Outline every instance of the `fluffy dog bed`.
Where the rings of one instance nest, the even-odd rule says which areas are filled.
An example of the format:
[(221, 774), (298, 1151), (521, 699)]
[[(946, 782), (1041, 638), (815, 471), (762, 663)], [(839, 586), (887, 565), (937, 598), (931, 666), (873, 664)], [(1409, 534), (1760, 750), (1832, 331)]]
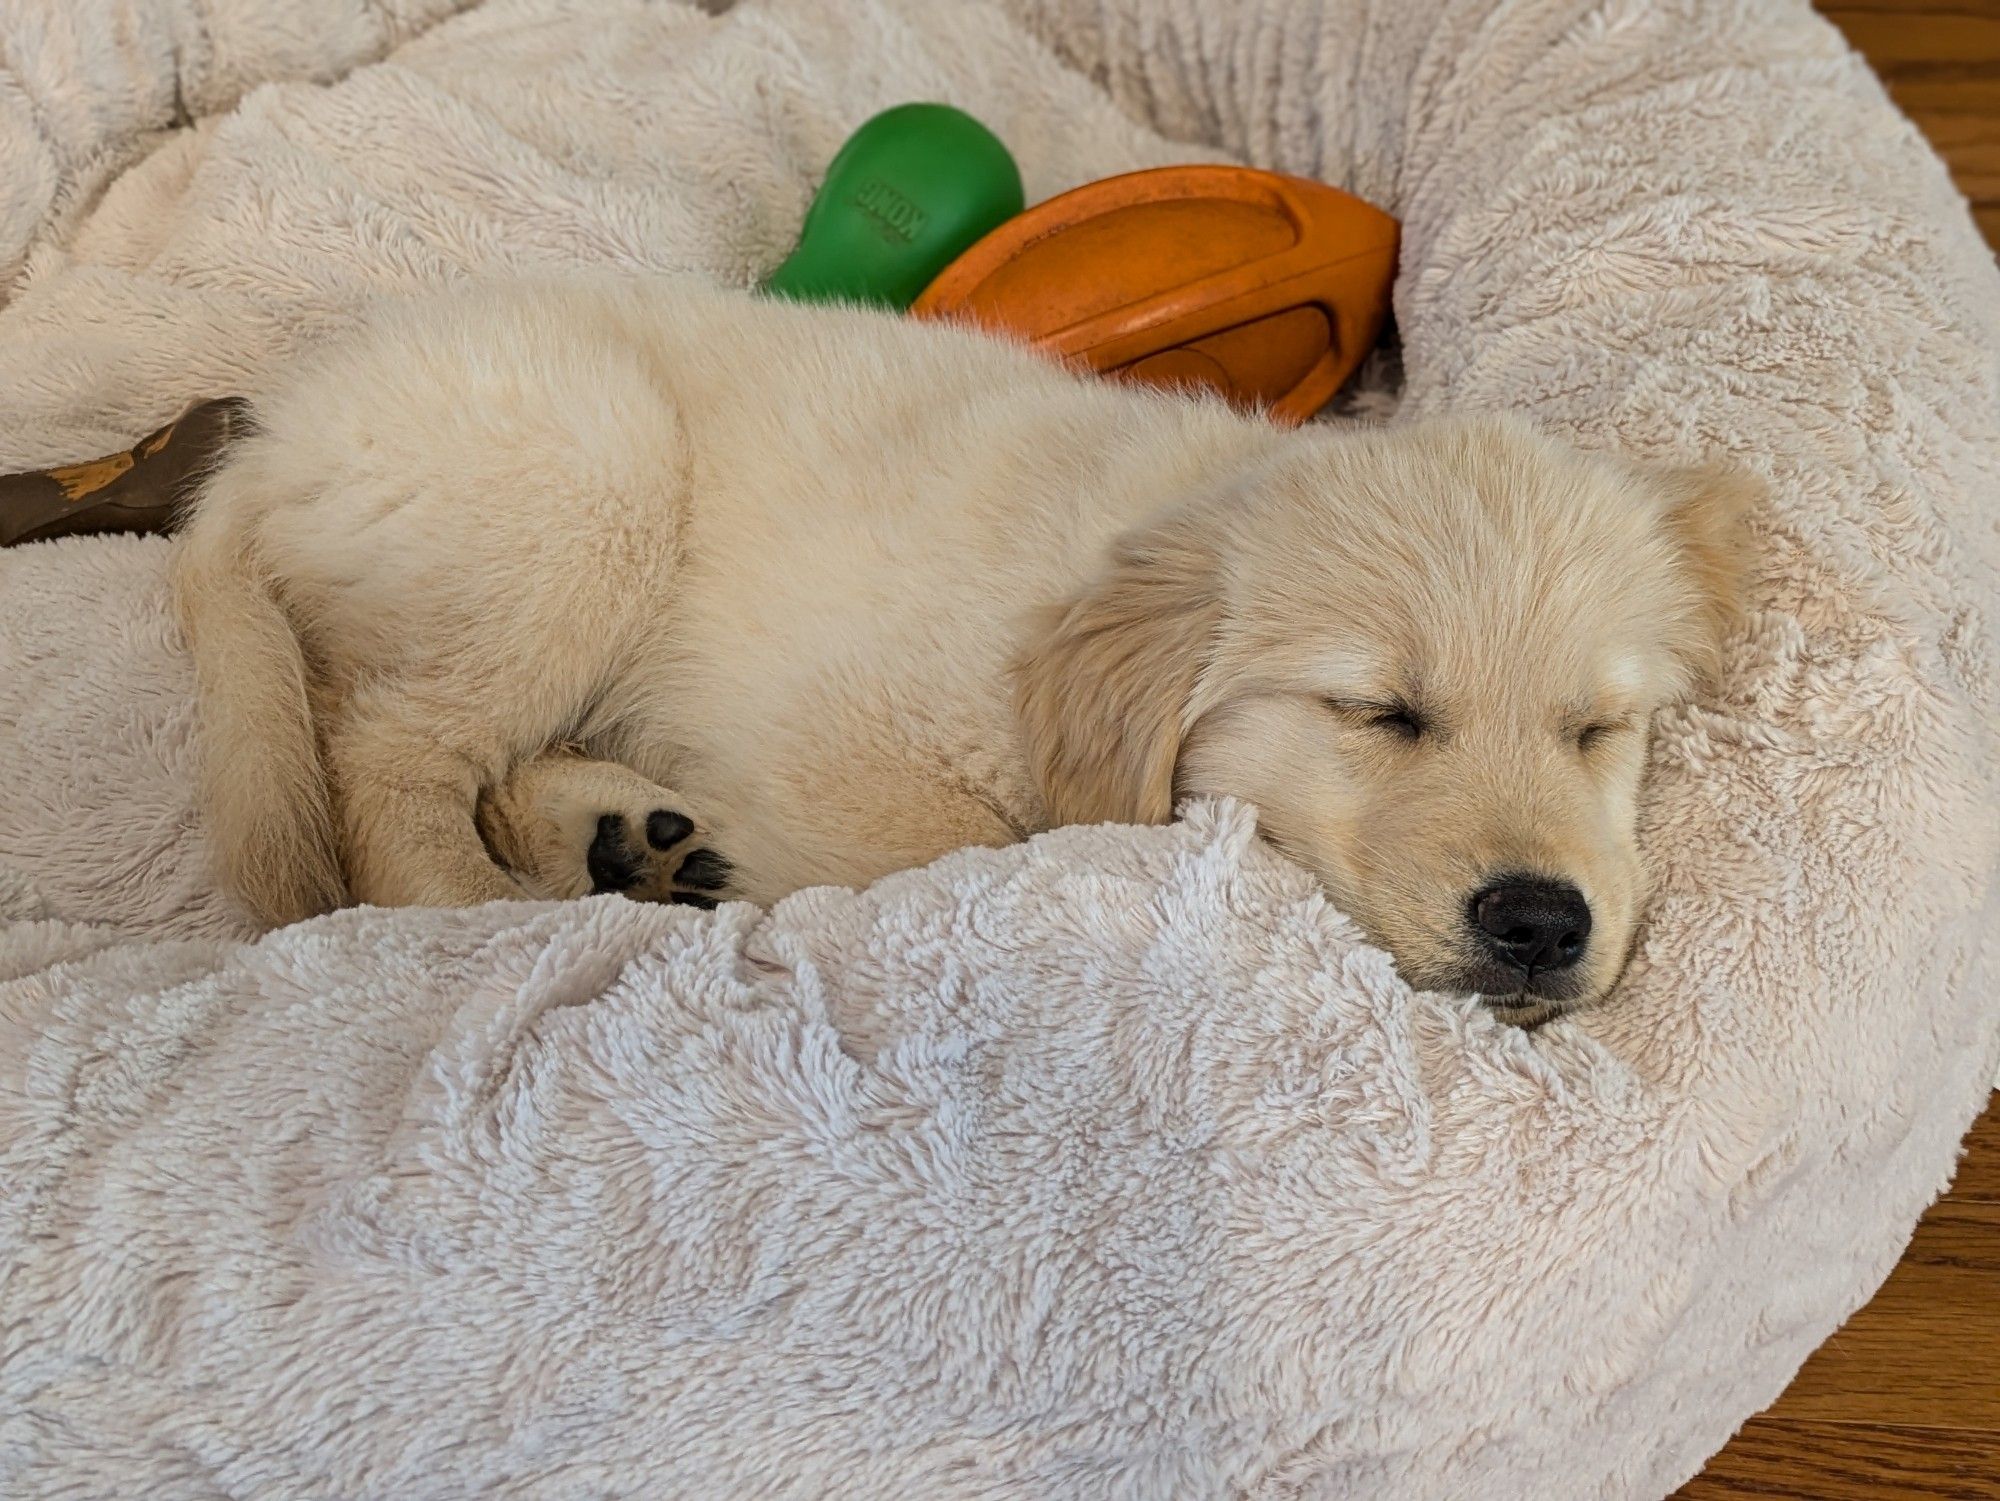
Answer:
[(0, 468), (30, 467), (126, 444), (192, 398), (227, 391), (370, 296), (459, 272), (586, 261), (687, 267), (741, 283), (778, 256), (838, 138), (873, 109), (907, 96), (947, 96), (987, 118), (1022, 156), (1033, 197), (1112, 170), (1218, 152), (1342, 182), (1402, 215), (1403, 409), (1522, 407), (1581, 442), (1661, 458), (1730, 455), (1772, 480), (1756, 603), (1720, 695), (1660, 723), (1646, 831), (1659, 897), (1617, 1002), (1527, 1035), (1465, 1001), (1412, 993), (1231, 806), (1198, 806), (1172, 830), (1075, 829), (847, 891), (703, 914), (619, 902), (336, 915), (248, 945), (205, 881), (189, 800), (187, 670), (164, 609), (159, 543), (70, 541), (0, 555), (0, 1494), (53, 1496), (1659, 1497), (1695, 1470), (1887, 1272), (1994, 1076), (2000, 555), (2000, 280), (1941, 168), (1834, 34), (1800, 4), (1671, 6), (1613, 0), (1067, 0), (747, 5), (725, 16), (640, 0), (493, 0), (360, 67), (453, 6), (92, 2), (0, 35), (0, 250), (14, 271), (0, 326)]

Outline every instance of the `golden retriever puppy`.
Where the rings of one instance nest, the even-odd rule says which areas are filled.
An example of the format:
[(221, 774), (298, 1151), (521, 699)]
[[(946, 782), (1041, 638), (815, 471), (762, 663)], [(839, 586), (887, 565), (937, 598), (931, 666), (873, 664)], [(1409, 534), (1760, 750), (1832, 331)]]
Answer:
[(387, 309), (255, 401), (256, 425), (207, 483), (176, 550), (175, 585), (198, 668), (206, 814), (227, 884), (265, 921), (281, 924), (343, 903), (450, 904), (607, 891), (708, 905), (725, 894), (765, 903), (810, 883), (861, 884), (969, 843), (1000, 844), (1065, 821), (1164, 822), (1187, 795), (1235, 795), (1421, 987), (1479, 992), (1514, 1015), (1540, 1014), (1602, 994), (1624, 964), (1644, 893), (1633, 833), (1651, 713), (1696, 681), (1733, 607), (1739, 481), (1584, 457), (1509, 421), (1463, 419), (1376, 431), (1280, 430), (1215, 403), (1084, 380), (994, 338), (872, 313), (796, 306), (670, 280), (599, 277), (457, 292)]

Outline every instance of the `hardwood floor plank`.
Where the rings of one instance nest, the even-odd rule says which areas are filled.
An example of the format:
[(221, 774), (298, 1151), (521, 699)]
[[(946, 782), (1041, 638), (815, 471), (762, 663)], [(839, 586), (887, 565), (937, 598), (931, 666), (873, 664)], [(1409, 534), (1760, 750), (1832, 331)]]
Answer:
[(1913, 118), (1949, 166), (1960, 189), (1976, 202), (2000, 199), (2000, 114), (1963, 114), (1914, 111)]
[(1931, 139), (1974, 208), (1974, 216), (1990, 245), (2000, 246), (2000, 0), (1823, 0), (1819, 7), (1881, 75), (1893, 99)]
[(1990, 1434), (1943, 1434), (1931, 1429), (1880, 1424), (1847, 1425), (1804, 1422), (1767, 1416), (1752, 1421), (1700, 1476), (1676, 1493), (1672, 1501), (1993, 1501), (2000, 1496), (2000, 1439)]
[(2000, 1432), (2000, 1204), (1949, 1196), (1934, 1206), (1919, 1227), (1909, 1251), (1877, 1295), (1809, 1359), (1772, 1413), (1799, 1420), (1870, 1422)]
[(1896, 104), (1921, 125), (1926, 119), (1953, 115), (1988, 116), (2000, 109), (2000, 79), (1987, 67), (1968, 73), (1940, 73), (1921, 76), (1902, 75), (1889, 80), (1889, 92)]
[(2000, 17), (2000, 0), (1823, 0), (1815, 7), (1835, 20), (1847, 15), (1915, 18), (1920, 22), (1923, 17), (1932, 15), (1966, 17)]
[(1973, 1125), (1966, 1140), (1966, 1148), (1951, 1185), (1950, 1196), (1955, 1199), (1978, 1199), (1990, 1202), (2000, 1201), (2000, 1095), (1995, 1095), (1986, 1112)]
[(1983, 65), (2000, 64), (2000, 9), (1952, 10), (1930, 4), (1868, 9), (1829, 3), (1819, 8), (1886, 79), (1908, 70), (1972, 71)]
[(1925, 1215), (1902, 1261), (1877, 1296), (1808, 1361), (1792, 1386), (1767, 1413), (1752, 1421), (1674, 1501), (1902, 1501), (1944, 1497), (2000, 1501), (2000, 1096), (1973, 1126), (1952, 1190)]

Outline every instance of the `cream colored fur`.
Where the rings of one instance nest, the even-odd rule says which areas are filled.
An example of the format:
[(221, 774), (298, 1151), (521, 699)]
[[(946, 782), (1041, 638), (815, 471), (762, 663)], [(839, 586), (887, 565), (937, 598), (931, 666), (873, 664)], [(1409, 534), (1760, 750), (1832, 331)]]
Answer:
[(1055, 822), (1166, 822), (1179, 795), (1237, 794), (1423, 986), (1506, 992), (1481, 962), (1465, 912), (1474, 891), (1522, 870), (1577, 883), (1597, 913), (1589, 958), (1556, 1000), (1600, 994), (1623, 964), (1641, 893), (1633, 835), (1648, 716), (1712, 653), (1728, 558), (1726, 485), (1663, 480), (1572, 454), (1506, 421), (1448, 422), (1390, 432), (1281, 431), (1216, 404), (1082, 380), (992, 338), (864, 312), (783, 306), (681, 280), (582, 278), (456, 292), (384, 312), (259, 400), (258, 426), (209, 483), (179, 553), (177, 580), (202, 685), (208, 811), (232, 887), (269, 922), (295, 920), (338, 901), (450, 905), (591, 890), (587, 853), (607, 814), (634, 844), (651, 810), (684, 811), (695, 829), (648, 856), (643, 894), (674, 898), (681, 859), (710, 846), (731, 862), (730, 893), (766, 903), (809, 883), (861, 884), (967, 844), (1004, 844)]

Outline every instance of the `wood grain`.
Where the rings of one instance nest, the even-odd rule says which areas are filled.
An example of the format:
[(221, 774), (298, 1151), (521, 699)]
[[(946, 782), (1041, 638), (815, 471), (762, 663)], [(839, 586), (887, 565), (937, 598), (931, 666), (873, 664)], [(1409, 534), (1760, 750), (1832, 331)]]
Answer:
[(1860, 1418), (1883, 1423), (1983, 1431), (1990, 1439), (2000, 1435), (2000, 1203), (1953, 1198), (1942, 1199), (1923, 1220), (1907, 1254), (1876, 1297), (1807, 1362), (1780, 1405), (1788, 1418), (1848, 1422)]
[(1818, 7), (1880, 73), (1892, 97), (1927, 135), (1948, 164), (1990, 245), (2000, 246), (2000, 0), (1822, 0)]
[(1702, 1476), (1678, 1492), (1678, 1501), (1776, 1501), (1926, 1501), (1932, 1497), (1953, 1501), (1991, 1501), (2000, 1496), (2000, 1452), (1987, 1435), (1942, 1434), (1926, 1427), (1803, 1422), (1766, 1416), (1752, 1421)]
[(1674, 1501), (1923, 1501), (2000, 1501), (2000, 1104), (1993, 1104), (1974, 1126), (1951, 1189), (1923, 1218), (1902, 1261), (1876, 1296), (1808, 1360), (1791, 1387), (1767, 1413), (1751, 1421)]
[(1979, 1200), (1991, 1203), (2000, 1201), (2000, 1103), (1996, 1103), (1973, 1126), (1966, 1140), (1965, 1151), (1952, 1181), (1949, 1198), (1955, 1200)]

